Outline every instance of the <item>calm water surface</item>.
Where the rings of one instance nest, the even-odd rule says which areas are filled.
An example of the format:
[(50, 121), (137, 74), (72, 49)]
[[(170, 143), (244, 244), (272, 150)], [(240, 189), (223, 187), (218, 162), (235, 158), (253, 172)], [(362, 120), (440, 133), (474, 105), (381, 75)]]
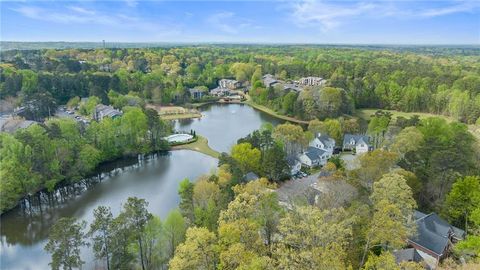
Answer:
[[(149, 203), (149, 211), (163, 218), (173, 209), (178, 206), (179, 200), (177, 190), (179, 182), (184, 178), (195, 179), (200, 175), (208, 173), (217, 166), (217, 160), (200, 153), (184, 150), (158, 156), (141, 162), (133, 161), (121, 161), (109, 164), (111, 173), (103, 173), (101, 182), (90, 187), (74, 198), (58, 204), (54, 207), (44, 208), (41, 213), (37, 210), (35, 214), (30, 215), (19, 209), (15, 209), (1, 216), (0, 225), (0, 235), (1, 239), (0, 252), (0, 269), (49, 269), (50, 256), (43, 249), (48, 237), (48, 231), (52, 224), (61, 217), (74, 217), (85, 220), (90, 223), (93, 217), (93, 209), (101, 205), (110, 206), (115, 216), (121, 209), (121, 205), (128, 197), (133, 196), (146, 199)], [(262, 123), (269, 122), (275, 125), (280, 122), (276, 119), (257, 111), (246, 105), (238, 104), (212, 105), (201, 109), (203, 117), (199, 119), (176, 121), (175, 127), (180, 130), (194, 130), (208, 139), (211, 147), (219, 152), (227, 152), (238, 139), (245, 136), (260, 127)], [(87, 262), (82, 269), (92, 269), (99, 265), (94, 259), (89, 248), (82, 251), (82, 259)]]
[(281, 123), (278, 119), (259, 111), (255, 110), (250, 106), (242, 104), (216, 104), (201, 108), (202, 118), (194, 119), (185, 119), (175, 121), (175, 129), (186, 131), (194, 130), (208, 139), (210, 147), (220, 152), (229, 152), (230, 148), (235, 144), (238, 139), (244, 137), (253, 131), (259, 128), (263, 123), (268, 122), (274, 125)]

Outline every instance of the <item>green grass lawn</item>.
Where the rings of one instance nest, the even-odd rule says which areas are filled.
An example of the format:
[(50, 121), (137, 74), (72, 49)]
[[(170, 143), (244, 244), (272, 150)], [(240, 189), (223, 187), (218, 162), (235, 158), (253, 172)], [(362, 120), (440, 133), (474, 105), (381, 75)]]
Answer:
[(220, 155), (220, 153), (211, 148), (208, 144), (208, 140), (204, 137), (197, 135), (197, 140), (194, 142), (187, 144), (174, 146), (173, 145), (172, 150), (178, 150), (183, 149), (195, 151), (205, 154), (218, 159)]
[(202, 115), (199, 113), (185, 113), (183, 114), (174, 114), (164, 115), (160, 116), (162, 120), (174, 120), (179, 119), (196, 118), (201, 118)]
[[(451, 117), (442, 115), (438, 115), (430, 113), (414, 112), (402, 112), (394, 110), (386, 110), (382, 109), (382, 111), (387, 111), (391, 113), (392, 113), (393, 118), (397, 118), (397, 117), (401, 116), (405, 118), (409, 118), (414, 115), (418, 115), (420, 119), (422, 119), (430, 117), (440, 117), (445, 119), (449, 122), (453, 121), (455, 120)], [(357, 109), (355, 113), (355, 116), (366, 120), (370, 120), (371, 116), (372, 115), (377, 111), (380, 109)]]

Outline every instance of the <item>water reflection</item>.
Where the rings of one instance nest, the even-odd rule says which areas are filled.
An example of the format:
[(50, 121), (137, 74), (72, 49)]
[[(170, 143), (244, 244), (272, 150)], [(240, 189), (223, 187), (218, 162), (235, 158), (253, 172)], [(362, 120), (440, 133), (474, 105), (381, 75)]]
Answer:
[[(133, 196), (146, 199), (149, 203), (149, 211), (163, 218), (167, 215), (170, 210), (176, 208), (179, 202), (177, 190), (179, 182), (185, 178), (194, 179), (203, 174), (208, 173), (216, 167), (217, 160), (197, 152), (182, 150), (144, 160), (130, 159), (124, 159), (102, 166), (96, 175), (87, 181), (71, 186), (59, 188), (52, 199), (45, 194), (36, 199), (42, 201), (42, 207), (35, 206), (24, 209), (20, 207), (6, 213), (0, 217), (1, 226), (0, 269), (49, 269), (50, 256), (43, 250), (50, 228), (55, 221), (62, 217), (74, 217), (85, 220), (90, 223), (93, 217), (93, 209), (100, 205), (110, 206), (115, 216), (121, 210), (121, 203), (125, 202), (128, 197)], [(218, 151), (228, 151), (233, 144), (240, 138), (245, 136), (261, 126), (265, 121), (277, 125), (280, 121), (267, 115), (257, 111), (246, 105), (238, 104), (213, 105), (202, 108), (202, 118), (176, 121), (175, 127), (180, 130), (194, 130), (208, 139), (211, 147)], [(87, 262), (84, 268), (89, 269), (97, 268), (90, 249), (83, 249), (82, 254), (82, 259)]]

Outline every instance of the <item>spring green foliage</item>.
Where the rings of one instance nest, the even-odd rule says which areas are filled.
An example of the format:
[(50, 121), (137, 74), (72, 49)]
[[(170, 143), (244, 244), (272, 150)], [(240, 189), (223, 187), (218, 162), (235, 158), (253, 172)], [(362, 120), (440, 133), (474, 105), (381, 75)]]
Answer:
[[(309, 120), (317, 117), (321, 119), (336, 117), (353, 111), (353, 103), (358, 108), (378, 108), (446, 114), (467, 123), (475, 123), (480, 117), (480, 85), (478, 53), (475, 49), (458, 51), (454, 49), (432, 48), (425, 50), (417, 48), (396, 48), (386, 47), (381, 50), (365, 48), (324, 48), (312, 46), (250, 46), (246, 47), (230, 46), (204, 46), (200, 48), (196, 47), (131, 49), (101, 49), (79, 50), (75, 49), (22, 51), (14, 50), (2, 52), (2, 79), (0, 83), (0, 97), (17, 96), (29, 97), (47, 93), (59, 104), (64, 104), (72, 97), (98, 96), (103, 104), (109, 101), (108, 92), (112, 90), (122, 95), (133, 93), (141, 98), (157, 103), (180, 103), (190, 100), (187, 89), (199, 86), (215, 87), (218, 79), (233, 78), (243, 81), (250, 81), (252, 87), (250, 94), (254, 101), (284, 114)], [(327, 79), (327, 86), (322, 88), (313, 87), (299, 94), (278, 89), (268, 89), (264, 87), (260, 77), (265, 74), (273, 74), (284, 80), (293, 80), (307, 76), (318, 76)], [(125, 102), (124, 97), (112, 101), (115, 106), (122, 106)], [(49, 111), (42, 111), (38, 116), (47, 116)]]
[[(434, 209), (441, 213), (440, 207), (452, 185), (459, 176), (474, 175), (479, 173), (478, 159), (477, 158), (478, 152), (475, 139), (468, 131), (465, 125), (458, 123), (448, 123), (443, 119), (434, 117), (421, 120), (417, 127), (413, 127), (403, 131), (394, 144), (396, 151), (401, 153), (403, 157), (399, 160), (399, 165), (403, 168), (414, 173), (421, 182), (422, 189), (417, 200), (420, 207), (426, 209)], [(405, 149), (400, 148), (401, 141), (410, 142), (401, 146)]]
[[(468, 234), (469, 227), (475, 223), (475, 219), (471, 220), (471, 216), (475, 211), (480, 212), (480, 177), (476, 176), (467, 176), (457, 180), (452, 186), (452, 188), (446, 198), (446, 211), (451, 219), (458, 222), (461, 224), (463, 223), (466, 230)], [(480, 226), (480, 222), (478, 222), (479, 227)]]
[(167, 149), (167, 145), (162, 138), (169, 132), (169, 127), (161, 121), (155, 111), (148, 110), (145, 112), (136, 107), (125, 107), (124, 115), (117, 119), (106, 118), (99, 122), (93, 122), (86, 127), (71, 119), (55, 119), (47, 121), (45, 125), (34, 124), (28, 128), (19, 130), (14, 134), (0, 133), (0, 173), (2, 180), (0, 184), (0, 213), (15, 206), (21, 198), (26, 198), (43, 188), (52, 191), (58, 183), (64, 180), (75, 182), (89, 175), (102, 162), (128, 155), (134, 155)]
[(81, 260), (80, 255), (81, 247), (88, 245), (84, 238), (85, 234), (84, 230), (87, 222), (77, 222), (72, 218), (61, 218), (52, 227), (49, 236), (49, 240), (45, 247), (46, 251), (52, 254), (52, 260), (50, 264), (51, 268), (55, 270), (64, 269), (80, 268), (84, 261)]

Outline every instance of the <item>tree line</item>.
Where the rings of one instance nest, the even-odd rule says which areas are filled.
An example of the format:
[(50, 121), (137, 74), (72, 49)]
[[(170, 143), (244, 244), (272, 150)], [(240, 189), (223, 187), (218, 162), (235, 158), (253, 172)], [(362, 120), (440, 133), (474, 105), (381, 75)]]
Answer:
[[(34, 100), (36, 95), (46, 95), (63, 104), (75, 96), (97, 96), (106, 104), (110, 90), (123, 94), (133, 91), (145, 100), (161, 104), (189, 102), (189, 95), (187, 89), (196, 86), (215, 87), (219, 78), (234, 78), (241, 81), (249, 81), (252, 86), (251, 91), (255, 101), (285, 114), (309, 120), (315, 117), (336, 117), (344, 113), (351, 113), (354, 108), (384, 108), (410, 112), (414, 111), (448, 115), (466, 123), (476, 123), (480, 115), (480, 68), (477, 54), (473, 51), (460, 53), (453, 48), (451, 53), (444, 53), (445, 48), (426, 50), (398, 50), (394, 49), (370, 50), (363, 48), (336, 48), (308, 46), (253, 46), (248, 48), (232, 46), (226, 47), (207, 46), (195, 47), (132, 49), (99, 49), (81, 50), (77, 49), (24, 51), (13, 51), (3, 52), (0, 73), (0, 98), (17, 97), (21, 102)], [(259, 81), (263, 74), (273, 74), (284, 80), (293, 80), (306, 76), (319, 76), (328, 80), (325, 89), (308, 89), (300, 94), (273, 88), (265, 88)]]
[(26, 203), (30, 203), (30, 198), (39, 191), (46, 189), (53, 197), (53, 192), (60, 183), (73, 183), (81, 180), (92, 173), (100, 163), (127, 156), (133, 156), (168, 149), (168, 145), (163, 137), (169, 133), (171, 128), (167, 123), (161, 120), (155, 110), (127, 106), (123, 107), (124, 114), (118, 119), (105, 118), (98, 122), (94, 121), (87, 125), (69, 118), (51, 119), (42, 124), (36, 124), (24, 129), (20, 129), (14, 134), (0, 133), (0, 173), (2, 180), (0, 184), (0, 213), (15, 207), (23, 197)]
[[(286, 165), (283, 159), (287, 152), (303, 147), (314, 130), (324, 131), (338, 125), (314, 120), (306, 132), (299, 126), (284, 124), (273, 128), (268, 125), (239, 140), (229, 153), (223, 153), (219, 160), (219, 167), (215, 172), (199, 177), (195, 182), (185, 179), (179, 184), (180, 208), (174, 211), (162, 222), (147, 211), (147, 202), (137, 198), (129, 198), (118, 217), (113, 217), (107, 207), (100, 207), (95, 210), (95, 219), (87, 231), (84, 223), (64, 218), (54, 227), (46, 248), (52, 255), (52, 267), (70, 266), (78, 267), (83, 263), (77, 251), (67, 261), (60, 251), (66, 247), (61, 244), (66, 234), (73, 238), (79, 235), (90, 235), (95, 256), (110, 269), (254, 269), (424, 269), (424, 264), (412, 262), (396, 263), (393, 252), (406, 246), (405, 240), (416, 233), (413, 215), (415, 208), (425, 212), (435, 211), (454, 225), (466, 230), (468, 238), (456, 244), (450, 257), (455, 259), (464, 258), (473, 270), (480, 260), (480, 176), (477, 143), (462, 123), (448, 123), (441, 118), (413, 119), (407, 119), (374, 120), (368, 129), (378, 135), (378, 149), (358, 157), (359, 166), (348, 169), (343, 160), (334, 158), (325, 165), (318, 181), (341, 187), (350, 185), (357, 191), (352, 198), (343, 201), (344, 189), (332, 189), (318, 197), (306, 192), (288, 201), (281, 201), (278, 192), (278, 185), (282, 178), (276, 178)], [(69, 241), (72, 250), (87, 243), (83, 237), (77, 237), (78, 241)], [(260, 179), (248, 182), (244, 176), (249, 170), (259, 174)], [(449, 258), (445, 263), (445, 269), (457, 269), (459, 263)], [(388, 114), (379, 111), (374, 117), (389, 118)], [(280, 158), (269, 158), (272, 153), (279, 153)], [(328, 120), (332, 122), (338, 121), (341, 127), (350, 126), (337, 120)], [(380, 127), (387, 126), (384, 133)], [(172, 223), (177, 230), (172, 232)], [(73, 233), (67, 228), (71, 228), (78, 233)], [(270, 170), (276, 167), (274, 175)]]

